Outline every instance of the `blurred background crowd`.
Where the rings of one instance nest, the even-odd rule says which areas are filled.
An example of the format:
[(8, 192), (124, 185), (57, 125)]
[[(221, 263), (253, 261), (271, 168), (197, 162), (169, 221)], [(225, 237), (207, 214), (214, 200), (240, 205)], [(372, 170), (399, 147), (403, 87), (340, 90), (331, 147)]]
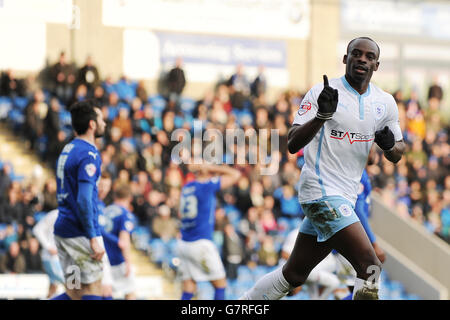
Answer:
[[(108, 172), (114, 185), (123, 182), (129, 184), (134, 196), (133, 209), (139, 223), (135, 238), (137, 246), (148, 251), (154, 262), (176, 268), (176, 258), (172, 250), (179, 231), (178, 209), (181, 187), (192, 177), (184, 164), (178, 165), (171, 160), (171, 151), (177, 141), (171, 141), (171, 133), (178, 128), (193, 130), (193, 120), (202, 120), (203, 130), (214, 127), (224, 133), (226, 129), (278, 129), (280, 140), (280, 161), (278, 175), (259, 175), (259, 165), (247, 164), (235, 164), (244, 174), (237, 185), (219, 194), (216, 212), (215, 243), (219, 246), (229, 279), (236, 279), (240, 265), (273, 267), (277, 265), (281, 246), (288, 232), (298, 227), (303, 216), (297, 197), (297, 185), (303, 163), (302, 151), (292, 156), (287, 150), (287, 133), (305, 92), (285, 90), (273, 102), (266, 99), (267, 81), (262, 65), (256, 78), (247, 78), (244, 65), (238, 65), (228, 79), (218, 83), (199, 100), (184, 96), (183, 90), (189, 77), (183, 69), (183, 61), (178, 59), (162, 78), (160, 92), (149, 92), (144, 83), (123, 77), (119, 79), (103, 78), (90, 56), (84, 65), (78, 67), (68, 62), (63, 51), (58, 60), (41, 72), (38, 77), (16, 78), (13, 70), (2, 70), (0, 84), (0, 106), (3, 121), (51, 168), (55, 168), (57, 157), (63, 146), (73, 137), (68, 109), (72, 103), (86, 99), (96, 99), (101, 106), (107, 122), (107, 131), (100, 143), (103, 172)], [(413, 91), (406, 95), (399, 91), (393, 93), (399, 108), (400, 122), (407, 147), (406, 154), (396, 166), (385, 160), (381, 152), (377, 152), (374, 163), (367, 168), (374, 192), (379, 193), (385, 203), (403, 217), (415, 221), (433, 234), (450, 243), (450, 169), (449, 120), (442, 112), (444, 92), (438, 84), (432, 84), (427, 97), (421, 98)], [(27, 185), (15, 174), (11, 162), (0, 158), (0, 273), (42, 272), (38, 243), (31, 231), (40, 214), (57, 208), (55, 179), (46, 181), (42, 190), (31, 184)], [(104, 201), (107, 205), (113, 200), (109, 194)]]

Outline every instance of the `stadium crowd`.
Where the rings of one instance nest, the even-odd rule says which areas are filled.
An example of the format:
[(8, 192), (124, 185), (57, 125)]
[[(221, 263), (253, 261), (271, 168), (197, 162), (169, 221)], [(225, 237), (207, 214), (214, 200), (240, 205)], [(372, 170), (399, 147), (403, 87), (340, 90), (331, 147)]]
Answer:
[[(167, 73), (162, 92), (148, 92), (144, 83), (131, 80), (124, 76), (116, 81), (110, 77), (102, 78), (91, 57), (80, 69), (66, 61), (65, 53), (61, 53), (59, 61), (46, 69), (36, 78), (17, 79), (12, 71), (2, 72), (0, 87), (0, 106), (3, 121), (8, 123), (46, 163), (54, 169), (60, 150), (72, 137), (68, 107), (74, 102), (92, 98), (101, 104), (107, 123), (107, 134), (101, 139), (102, 171), (109, 173), (114, 184), (128, 183), (134, 195), (133, 206), (141, 231), (146, 230), (150, 240), (158, 239), (159, 243), (169, 243), (177, 238), (179, 225), (178, 210), (181, 186), (192, 177), (184, 164), (178, 165), (171, 160), (171, 150), (178, 141), (171, 141), (171, 133), (178, 128), (193, 130), (193, 120), (202, 120), (203, 129), (215, 128), (223, 132), (230, 128), (278, 129), (280, 139), (279, 152), (280, 160), (278, 175), (259, 175), (259, 165), (245, 164), (234, 164), (244, 175), (236, 186), (220, 194), (216, 211), (215, 242), (220, 248), (229, 279), (236, 279), (240, 265), (275, 267), (278, 263), (280, 248), (288, 232), (299, 225), (303, 213), (297, 200), (296, 189), (303, 162), (302, 151), (292, 156), (287, 150), (287, 133), (302, 98), (302, 92), (287, 90), (279, 94), (275, 101), (268, 101), (266, 94), (268, 81), (261, 67), (255, 79), (247, 79), (243, 66), (238, 66), (235, 73), (225, 81), (218, 83), (199, 100), (195, 101), (183, 95), (186, 80), (181, 60)], [(414, 92), (407, 98), (399, 91), (394, 94), (397, 101), (404, 138), (408, 146), (406, 156), (396, 165), (384, 160), (380, 151), (368, 171), (374, 190), (400, 215), (424, 225), (427, 230), (450, 243), (450, 148), (448, 140), (449, 120), (443, 113), (443, 93), (439, 86), (433, 85), (424, 105)], [(11, 174), (13, 169), (8, 159), (0, 159), (2, 163), (0, 176), (0, 272), (41, 272), (38, 244), (31, 231), (39, 213), (56, 209), (56, 182), (52, 179), (46, 182), (43, 191), (32, 185), (25, 185)], [(112, 200), (110, 195), (103, 201), (108, 205)]]

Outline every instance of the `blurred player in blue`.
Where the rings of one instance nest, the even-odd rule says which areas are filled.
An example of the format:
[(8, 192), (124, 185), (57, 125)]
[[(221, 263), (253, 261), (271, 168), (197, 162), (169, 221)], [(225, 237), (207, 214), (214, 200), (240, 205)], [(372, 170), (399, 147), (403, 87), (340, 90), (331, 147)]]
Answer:
[(218, 250), (212, 241), (215, 221), (216, 194), (219, 190), (229, 188), (238, 181), (241, 175), (238, 170), (225, 165), (206, 165), (190, 165), (189, 169), (196, 175), (195, 180), (187, 183), (183, 188), (180, 202), (181, 236), (177, 246), (178, 256), (180, 260), (179, 269), (182, 281), (182, 300), (191, 300), (196, 292), (196, 282), (210, 281), (215, 289), (214, 300), (225, 300), (226, 273)]
[(360, 183), (360, 188), (358, 193), (358, 197), (355, 206), (355, 211), (362, 225), (365, 230), (374, 249), (376, 254), (382, 264), (385, 260), (385, 255), (384, 251), (380, 248), (376, 242), (376, 237), (371, 228), (369, 222), (371, 203), (371, 199), (370, 197), (372, 188), (371, 185), (370, 178), (365, 168), (363, 172), (362, 177)]
[[(371, 228), (369, 222), (371, 201), (370, 196), (372, 188), (369, 176), (366, 169), (364, 169), (360, 183), (357, 200), (355, 206), (355, 211), (374, 249), (375, 253), (382, 264), (386, 259), (385, 254), (381, 247), (380, 248), (376, 242), (376, 237)], [(336, 257), (340, 265), (338, 272), (342, 273), (347, 272), (349, 277), (346, 281), (347, 286), (349, 286), (350, 291), (353, 292), (354, 280), (356, 276), (356, 272), (348, 261), (341, 254), (336, 254)], [(352, 293), (343, 299), (344, 300), (351, 300), (352, 296)], [(371, 158), (369, 155), (369, 164)]]
[(98, 219), (98, 209), (97, 205), (98, 197), (97, 182), (100, 176), (101, 166), (101, 157), (95, 144), (95, 139), (104, 135), (106, 125), (100, 107), (92, 101), (88, 100), (76, 103), (70, 109), (73, 128), (76, 134), (75, 138), (64, 147), (58, 159), (56, 171), (57, 183), (58, 217), (54, 226), (54, 236), (60, 262), (64, 272), (66, 292), (53, 299), (94, 300), (101, 300), (101, 282), (103, 274), (103, 263), (105, 255), (105, 251)]
[(135, 288), (135, 279), (130, 257), (131, 241), (131, 234), (133, 231), (135, 223), (135, 216), (129, 211), (131, 206), (132, 196), (131, 191), (128, 185), (121, 184), (114, 187), (114, 203), (106, 207), (103, 212), (99, 217), (99, 221), (103, 228), (102, 233), (108, 258), (111, 266), (112, 286), (115, 293), (119, 292), (124, 295), (126, 300), (132, 300), (136, 299)]
[[(112, 184), (112, 180), (110, 175), (108, 171), (102, 171), (100, 179), (98, 183), (98, 199), (97, 206), (99, 210), (99, 223), (102, 224), (100, 219), (106, 206), (104, 200), (109, 196), (111, 189)], [(106, 259), (103, 267), (102, 290), (102, 294), (103, 300), (112, 300), (113, 290), (113, 281), (111, 273), (111, 268), (110, 263), (108, 257), (108, 252), (106, 252)], [(105, 243), (105, 239), (103, 236), (103, 240)]]

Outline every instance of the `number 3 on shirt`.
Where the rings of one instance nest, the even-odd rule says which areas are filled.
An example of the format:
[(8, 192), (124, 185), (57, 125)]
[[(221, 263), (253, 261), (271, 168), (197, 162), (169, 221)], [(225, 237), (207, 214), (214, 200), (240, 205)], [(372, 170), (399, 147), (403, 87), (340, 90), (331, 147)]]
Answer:
[(197, 215), (197, 198), (193, 195), (191, 195), (186, 197), (182, 197), (180, 201), (180, 211), (181, 219), (194, 219)]

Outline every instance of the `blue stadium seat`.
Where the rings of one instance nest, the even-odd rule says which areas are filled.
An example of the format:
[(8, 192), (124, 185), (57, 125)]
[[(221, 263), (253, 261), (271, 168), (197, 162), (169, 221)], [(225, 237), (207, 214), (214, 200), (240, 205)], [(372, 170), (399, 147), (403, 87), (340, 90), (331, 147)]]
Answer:
[(8, 116), (8, 114), (12, 108), (13, 107), (12, 100), (8, 97), (1, 96), (0, 99), (0, 119), (6, 119)]
[(151, 239), (150, 242), (150, 250), (151, 260), (156, 263), (160, 264), (164, 262), (164, 258), (166, 254), (166, 245), (161, 239), (157, 238), (155, 239)]
[(403, 295), (405, 290), (404, 289), (403, 285), (398, 281), (391, 281), (390, 284), (390, 295), (392, 299), (397, 300), (401, 300), (404, 298)]
[(196, 101), (190, 98), (186, 97), (182, 97), (180, 103), (180, 108), (182, 112), (186, 115), (186, 114), (191, 115), (194, 110), (196, 106)]
[(39, 212), (35, 212), (34, 215), (34, 219), (36, 223), (40, 221), (47, 213), (48, 212), (41, 211), (37, 211)]
[(108, 119), (109, 121), (113, 121), (117, 116), (119, 111), (119, 108), (117, 107), (109, 106), (108, 109)]
[(183, 126), (184, 122), (184, 118), (183, 118), (179, 116), (175, 116), (174, 120), (174, 124), (175, 128), (181, 128)]
[(213, 300), (214, 298), (214, 287), (209, 283), (211, 282), (198, 282), (197, 285), (197, 300)]
[(25, 97), (16, 97), (13, 99), (13, 103), (14, 107), (18, 109), (23, 112), (26, 107), (29, 103), (29, 99)]
[(12, 123), (14, 131), (15, 131), (19, 130), (21, 126), (25, 123), (25, 117), (23, 113), (16, 109), (11, 109), (9, 112), (8, 117), (9, 119)]
[(176, 255), (177, 251), (177, 243), (178, 243), (177, 239), (173, 238), (168, 241), (166, 245), (167, 245), (168, 250), (171, 255)]
[(131, 107), (130, 105), (126, 103), (121, 101), (120, 103), (119, 101), (117, 108), (118, 106), (119, 111), (122, 108), (127, 109), (130, 113)]
[(241, 214), (239, 210), (233, 206), (225, 206), (224, 208), (228, 219), (233, 225), (238, 224), (241, 219)]
[(62, 108), (61, 108), (58, 114), (60, 122), (62, 126), (69, 125), (71, 125), (71, 116), (70, 112)]
[(246, 125), (253, 125), (253, 116), (251, 112), (246, 110), (242, 110), (239, 114), (239, 116), (238, 121), (241, 126)]
[(407, 294), (405, 298), (407, 300), (421, 300), (423, 299), (419, 296), (415, 294)]
[(279, 217), (277, 220), (277, 224), (279, 225), (280, 229), (287, 230), (291, 229), (290, 228), (290, 219), (285, 217)]
[(256, 266), (252, 271), (252, 274), (255, 281), (256, 281), (268, 273), (269, 273), (269, 269), (267, 266), (263, 266), (259, 265), (260, 266)]
[(149, 243), (151, 238), (151, 235), (149, 230), (148, 227), (141, 226), (137, 226), (134, 230), (132, 234), (133, 241), (138, 250), (147, 251), (149, 247)]
[(300, 228), (301, 222), (302, 220), (299, 218), (291, 218), (290, 221), (290, 230), (292, 230)]
[(126, 100), (129, 101), (135, 97), (136, 97), (136, 89), (137, 83), (135, 82), (131, 82), (129, 83), (122, 80), (119, 80), (114, 86), (114, 88), (118, 95), (120, 99)]
[(240, 265), (237, 270), (238, 278), (237, 278), (240, 284), (241, 283), (247, 281), (253, 281), (253, 277), (252, 272), (246, 265)]
[(37, 144), (38, 146), (38, 151), (42, 157), (43, 156), (46, 154), (46, 153), (48, 145), (48, 139), (47, 135), (43, 135), (42, 137), (38, 138)]
[(162, 113), (166, 106), (166, 100), (160, 95), (153, 95), (148, 98), (148, 102), (152, 105), (152, 109), (155, 117), (160, 117)]

